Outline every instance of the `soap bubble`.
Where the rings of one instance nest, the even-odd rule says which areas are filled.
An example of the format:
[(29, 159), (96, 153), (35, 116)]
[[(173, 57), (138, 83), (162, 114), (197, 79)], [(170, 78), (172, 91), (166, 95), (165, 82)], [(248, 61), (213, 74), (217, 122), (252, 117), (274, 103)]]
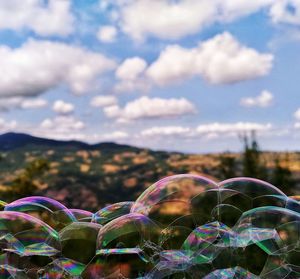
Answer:
[[(203, 217), (210, 218), (210, 210), (205, 206), (210, 206), (211, 202), (215, 203), (218, 189), (218, 185), (214, 182), (204, 177), (193, 175), (176, 175), (174, 176), (168, 177), (161, 180), (151, 186), (143, 193), (139, 197), (134, 204), (131, 210), (132, 213), (139, 213), (144, 215), (157, 222), (162, 226), (166, 226), (178, 218), (184, 216), (194, 214), (195, 217), (199, 213)], [(200, 205), (199, 203), (201, 199), (202, 203)]]
[(148, 250), (146, 246), (147, 242), (152, 243), (156, 243), (161, 229), (152, 221), (147, 217), (138, 213), (131, 213), (117, 218), (103, 226), (99, 232), (97, 242), (96, 260), (90, 267), (88, 272), (93, 272), (93, 265), (97, 266), (101, 263), (101, 276), (105, 278), (106, 277), (116, 273), (126, 277), (132, 277), (134, 278), (143, 275), (153, 267), (148, 258)]
[(52, 199), (45, 197), (34, 196), (34, 197), (23, 198), (15, 201), (9, 204), (4, 207), (4, 211), (10, 211), (23, 212), (31, 215), (35, 217), (40, 219), (52, 227), (57, 230), (61, 229), (68, 224), (72, 222), (76, 221), (76, 219), (70, 210), (60, 203)]
[(96, 243), (99, 232), (102, 226), (98, 224), (93, 223), (81, 222), (77, 222), (69, 225), (60, 231), (59, 234), (62, 250), (62, 254), (67, 258), (80, 263), (84, 264), (88, 264), (92, 259), (95, 255), (96, 251)]
[(245, 177), (230, 179), (218, 183), (201, 176), (187, 174), (168, 177), (155, 183), (147, 189), (134, 202), (121, 202), (109, 205), (94, 213), (80, 209), (69, 209), (55, 200), (43, 197), (31, 197), (20, 199), (11, 203), (0, 202), (0, 278), (86, 279), (109, 278), (142, 278), (146, 279), (175, 278), (203, 278), (207, 279), (224, 278), (254, 279), (283, 278), (300, 278), (300, 196), (287, 196), (275, 186), (263, 181)]
[(69, 212), (71, 212), (76, 219), (77, 221), (82, 222), (91, 222), (93, 218), (94, 213), (85, 210), (79, 209), (70, 209)]
[(132, 207), (134, 203), (135, 202), (119, 202), (121, 203), (116, 203), (108, 206), (100, 210), (93, 215), (93, 222), (95, 222), (101, 224), (105, 224), (117, 218), (130, 213)]

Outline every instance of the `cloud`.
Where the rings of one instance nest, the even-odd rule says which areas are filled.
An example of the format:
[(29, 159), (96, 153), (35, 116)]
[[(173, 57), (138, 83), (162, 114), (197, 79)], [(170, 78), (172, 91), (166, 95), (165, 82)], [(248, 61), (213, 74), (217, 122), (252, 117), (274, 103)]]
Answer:
[(41, 99), (24, 99), (21, 104), (21, 108), (26, 109), (36, 109), (46, 107), (48, 104), (47, 100)]
[(0, 118), (0, 133), (4, 133), (9, 131), (13, 131), (17, 126), (17, 122), (15, 120), (11, 121), (8, 121), (2, 118)]
[(270, 71), (272, 67), (273, 57), (271, 54), (260, 53), (253, 49), (247, 47), (238, 42), (230, 33), (225, 32), (214, 37), (206, 41), (200, 43), (198, 47), (189, 49), (184, 48), (178, 45), (171, 45), (161, 52), (159, 57), (147, 70), (147, 76), (156, 84), (160, 86), (164, 86), (169, 84), (178, 83), (198, 75), (208, 82), (214, 84), (228, 84), (252, 79), (267, 75)]
[(111, 96), (99, 95), (100, 96), (96, 96), (90, 101), (90, 105), (93, 107), (101, 107), (99, 108), (106, 107), (116, 105), (118, 102), (117, 98), (115, 96)]
[(300, 129), (300, 122), (296, 122), (294, 125), (295, 130), (296, 129)]
[(63, 132), (67, 133), (71, 131), (77, 131), (81, 130), (85, 128), (85, 124), (82, 121), (78, 120), (72, 116), (58, 116), (52, 119), (48, 118), (42, 121), (41, 125), (40, 123), (40, 128), (45, 132)]
[(0, 58), (1, 62), (0, 75), (0, 97), (29, 96), (34, 96), (45, 92), (58, 86), (66, 84), (75, 93), (79, 94), (87, 91), (100, 75), (115, 68), (114, 61), (100, 54), (75, 46), (71, 46), (63, 43), (44, 41), (29, 40), (19, 48), (10, 48), (6, 46), (0, 46)]
[[(298, 23), (299, 19), (299, 0), (257, 0), (253, 1), (241, 0), (181, 0), (177, 1), (163, 0), (158, 1), (148, 0), (137, 0), (133, 1), (110, 1), (118, 12), (117, 21), (123, 31), (132, 38), (137, 41), (142, 41), (148, 37), (153, 37), (170, 40), (177, 40), (189, 35), (195, 34), (207, 27), (213, 24), (228, 23), (240, 18), (257, 12), (263, 9), (268, 9), (273, 22), (281, 22)], [(291, 12), (288, 7), (294, 7), (296, 12)]]
[(71, 12), (71, 1), (69, 0), (60, 1), (54, 0), (43, 1), (35, 0), (11, 0), (7, 1), (0, 1), (0, 29), (8, 29), (18, 31), (25, 29), (33, 30), (37, 34), (43, 36), (49, 36), (53, 35), (64, 36), (71, 34), (74, 30), (73, 26), (74, 26), (75, 19)]
[(70, 103), (65, 102), (61, 100), (56, 100), (58, 101), (55, 101), (52, 108), (53, 110), (54, 111), (59, 114), (64, 115), (72, 113), (74, 110), (74, 105)]
[(218, 16), (219, 18), (219, 22), (229, 22), (242, 17), (245, 16), (252, 14), (264, 8), (269, 8), (271, 4), (275, 2), (277, 0), (257, 0), (253, 1), (241, 0), (234, 0), (236, 1), (228, 0), (221, 0), (219, 1), (213, 1), (214, 3), (219, 2), (219, 12)]
[(187, 127), (177, 126), (161, 126), (159, 127), (152, 127), (148, 129), (143, 130), (141, 133), (142, 136), (150, 137), (157, 136), (181, 136), (185, 135), (186, 136), (191, 130), (191, 129)]
[(275, 1), (270, 10), (270, 15), (274, 23), (284, 23), (296, 25), (300, 25), (300, 1), (298, 0), (281, 0), (279, 1)]
[(144, 96), (140, 98), (128, 103), (122, 109), (118, 105), (109, 107), (103, 109), (105, 114), (108, 118), (114, 118), (121, 122), (126, 122), (139, 119), (156, 118), (167, 118), (180, 116), (195, 113), (196, 109), (194, 105), (185, 98), (175, 99), (176, 98), (169, 99), (155, 98), (151, 98)]
[(267, 107), (271, 105), (273, 101), (274, 98), (271, 92), (265, 90), (261, 92), (261, 94), (255, 97), (249, 97), (241, 99), (241, 105), (247, 107)]
[(107, 133), (100, 136), (100, 139), (103, 140), (120, 140), (125, 139), (129, 137), (129, 134), (127, 132), (121, 131), (115, 131), (111, 133)]
[(22, 102), (23, 98), (19, 97), (14, 97), (12, 98), (0, 98), (0, 111), (5, 111), (10, 110), (15, 108), (20, 107), (20, 106)]
[(104, 43), (113, 43), (116, 39), (117, 33), (117, 29), (113, 26), (108, 25), (100, 27), (97, 33), (97, 36), (98, 40)]
[(36, 99), (30, 98), (16, 97), (12, 97), (10, 98), (0, 98), (0, 111), (6, 111), (17, 108), (26, 109), (38, 109), (44, 107), (48, 105), (48, 102), (45, 100), (40, 98)]
[(199, 134), (213, 134), (211, 133), (218, 134), (237, 135), (238, 133), (255, 131), (259, 132), (260, 131), (265, 131), (270, 130), (272, 127), (271, 123), (263, 124), (251, 122), (247, 122), (227, 123), (221, 123), (215, 122), (217, 123), (213, 123), (200, 125), (196, 128), (196, 132)]
[(116, 70), (115, 75), (118, 81), (118, 83), (114, 86), (114, 90), (119, 93), (122, 92), (133, 92), (137, 91), (146, 92), (150, 90), (151, 84), (149, 80), (145, 76), (145, 71), (147, 67), (147, 62), (143, 59), (139, 57), (131, 57), (133, 58), (128, 58), (123, 61)]
[(294, 116), (296, 120), (300, 120), (300, 107), (299, 110), (298, 108), (294, 114)]
[(211, 0), (200, 0), (196, 1), (192, 0), (176, 1), (172, 1), (172, 2), (164, 0), (160, 1), (146, 0), (139, 0), (137, 1), (128, 1), (129, 4), (121, 5), (120, 15), (121, 17), (121, 26), (124, 32), (136, 40), (142, 40), (149, 35), (164, 39), (178, 39), (184, 36), (198, 32), (201, 28), (211, 22), (216, 15), (216, 11), (215, 6), (211, 4)]
[(216, 122), (214, 123), (203, 124), (196, 127), (176, 126), (155, 126), (141, 131), (140, 135), (143, 137), (180, 137), (188, 139), (195, 139), (201, 137), (201, 138), (210, 139), (222, 137), (236, 137), (242, 133), (247, 133), (253, 131), (262, 132), (266, 132), (272, 129), (272, 125), (270, 123), (264, 124), (249, 122), (223, 123)]
[(116, 77), (121, 80), (136, 80), (145, 70), (147, 66), (147, 62), (143, 59), (139, 57), (135, 57), (126, 59), (125, 60), (117, 69), (116, 72)]

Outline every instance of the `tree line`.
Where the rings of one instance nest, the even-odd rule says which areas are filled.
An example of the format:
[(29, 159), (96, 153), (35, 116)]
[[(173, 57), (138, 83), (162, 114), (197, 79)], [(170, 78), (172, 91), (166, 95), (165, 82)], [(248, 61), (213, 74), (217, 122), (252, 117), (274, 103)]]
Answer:
[[(242, 175), (246, 177), (251, 177), (263, 180), (268, 182), (274, 185), (280, 189), (288, 195), (293, 195), (293, 187), (295, 184), (292, 173), (288, 167), (283, 165), (279, 156), (280, 154), (274, 155), (274, 168), (269, 168), (266, 163), (267, 163), (263, 152), (260, 148), (258, 142), (256, 138), (255, 132), (252, 132), (251, 135), (245, 135), (239, 136), (243, 144), (243, 148), (242, 155), (240, 160), (235, 157), (231, 154), (227, 152), (223, 153), (219, 158), (220, 162), (218, 169), (221, 179), (226, 179)], [(286, 163), (289, 161), (288, 155), (285, 159)]]

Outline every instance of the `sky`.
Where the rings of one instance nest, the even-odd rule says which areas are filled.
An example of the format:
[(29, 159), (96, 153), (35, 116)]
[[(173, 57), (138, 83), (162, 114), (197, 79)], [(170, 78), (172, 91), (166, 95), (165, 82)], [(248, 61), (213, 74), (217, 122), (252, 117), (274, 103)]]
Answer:
[(74, 139), (92, 143), (110, 141), (161, 150), (170, 150), (194, 153), (202, 153), (226, 151), (239, 151), (243, 147), (239, 136), (255, 131), (262, 150), (300, 150), (300, 94), (299, 90), (300, 56), (300, 0), (94, 0), (0, 0), (0, 133), (21, 132), (43, 137), (66, 140)]

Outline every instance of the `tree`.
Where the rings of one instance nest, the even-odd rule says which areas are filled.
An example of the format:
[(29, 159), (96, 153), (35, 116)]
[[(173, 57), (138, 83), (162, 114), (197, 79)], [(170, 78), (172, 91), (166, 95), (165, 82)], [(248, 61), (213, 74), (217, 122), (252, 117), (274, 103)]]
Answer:
[(232, 178), (236, 176), (237, 176), (237, 162), (235, 157), (231, 155), (227, 152), (226, 152), (221, 155), (220, 154), (219, 160), (220, 162), (218, 166), (218, 171), (221, 179), (225, 179)]
[(45, 172), (45, 171), (49, 170), (49, 163), (47, 160), (43, 159), (36, 159), (25, 167), (24, 171), (14, 179), (11, 186), (10, 185), (10, 190), (5, 193), (6, 198), (10, 200), (13, 200), (32, 195), (37, 189), (37, 183), (36, 185), (35, 179), (36, 179), (42, 176)]
[[(286, 194), (288, 195), (292, 195), (292, 186), (294, 183), (293, 176), (292, 178), (292, 173), (288, 167), (283, 166), (283, 165), (280, 161), (279, 157), (278, 156), (275, 160), (275, 166), (272, 174), (271, 183), (280, 189)], [(288, 162), (288, 157), (287, 160)]]
[(258, 143), (256, 139), (256, 135), (254, 131), (251, 131), (251, 136), (245, 135), (241, 137), (243, 141), (244, 145), (244, 149), (242, 159), (243, 171), (243, 175), (247, 177), (251, 177), (258, 178), (264, 180), (268, 180), (268, 174), (267, 170), (262, 161), (262, 153), (260, 150)]

